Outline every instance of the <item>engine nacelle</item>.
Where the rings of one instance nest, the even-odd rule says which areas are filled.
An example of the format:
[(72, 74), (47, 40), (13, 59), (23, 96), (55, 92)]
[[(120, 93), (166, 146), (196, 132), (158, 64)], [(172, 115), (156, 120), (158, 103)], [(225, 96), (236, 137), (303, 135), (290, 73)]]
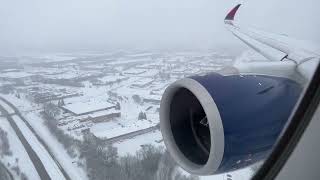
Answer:
[(301, 85), (290, 79), (284, 78), (261, 75), (233, 75), (225, 76), (214, 73), (202, 76), (195, 76), (178, 80), (167, 88), (161, 100), (160, 113), (160, 125), (165, 144), (168, 150), (172, 156), (182, 168), (191, 173), (201, 175), (206, 175), (222, 173), (242, 168), (252, 164), (265, 158), (272, 148), (285, 125), (297, 101), (302, 90)]

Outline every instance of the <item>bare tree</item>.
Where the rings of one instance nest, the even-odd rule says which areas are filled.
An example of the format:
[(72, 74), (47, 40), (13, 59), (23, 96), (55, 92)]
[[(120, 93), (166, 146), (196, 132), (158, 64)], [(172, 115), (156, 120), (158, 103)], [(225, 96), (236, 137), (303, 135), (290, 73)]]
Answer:
[(139, 95), (133, 95), (132, 97), (135, 103), (140, 104), (142, 103), (142, 100)]
[(2, 129), (0, 128), (0, 154), (1, 156), (5, 155), (9, 155), (8, 156), (12, 155), (12, 153), (10, 149), (9, 141), (7, 136), (7, 132), (6, 132)]
[(21, 180), (28, 180), (28, 178), (22, 171), (20, 178), (21, 176)]

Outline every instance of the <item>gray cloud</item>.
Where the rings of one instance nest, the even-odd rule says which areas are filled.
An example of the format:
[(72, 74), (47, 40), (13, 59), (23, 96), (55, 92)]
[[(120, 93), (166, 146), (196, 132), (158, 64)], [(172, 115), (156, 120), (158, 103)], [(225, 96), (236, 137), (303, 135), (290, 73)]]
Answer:
[[(229, 9), (239, 2), (235, 0), (119, 0), (30, 0), (26, 1), (12, 0), (1, 0), (0, 13), (0, 53), (10, 52), (37, 51), (107, 50), (120, 48), (141, 49), (204, 49), (213, 48), (223, 45), (237, 45), (241, 44), (223, 27), (223, 19)], [(318, 6), (320, 8), (320, 1), (316, 0), (264, 0), (246, 0), (237, 17), (242, 24), (258, 27), (267, 30), (303, 39), (319, 42), (320, 38), (318, 34), (320, 26)]]

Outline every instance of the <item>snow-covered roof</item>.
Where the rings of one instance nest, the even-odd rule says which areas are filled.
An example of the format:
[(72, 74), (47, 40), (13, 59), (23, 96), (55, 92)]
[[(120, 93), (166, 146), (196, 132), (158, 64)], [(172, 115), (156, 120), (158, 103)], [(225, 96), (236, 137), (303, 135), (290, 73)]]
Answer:
[(147, 71), (140, 69), (130, 69), (125, 71), (124, 70), (124, 74), (141, 74)]
[(162, 96), (160, 95), (147, 95), (143, 98), (146, 99), (159, 100), (160, 101)]
[(92, 118), (94, 118), (107, 115), (115, 113), (120, 113), (121, 111), (113, 109), (110, 109), (106, 110), (96, 112), (92, 113), (91, 113), (88, 115)]
[(149, 78), (142, 78), (138, 80), (133, 83), (132, 85), (139, 86), (143, 86), (153, 81), (155, 79)]
[(90, 131), (97, 137), (102, 138), (111, 138), (129, 133), (140, 130), (152, 127), (155, 124), (144, 122), (146, 121), (136, 121), (135, 123), (131, 124), (129, 124), (123, 127), (118, 125), (117, 123), (113, 122), (104, 123), (100, 123), (91, 127)]
[(80, 115), (78, 114), (83, 114), (88, 113), (93, 111), (97, 111), (113, 107), (114, 105), (108, 102), (100, 102), (91, 101), (87, 102), (77, 102), (63, 106), (63, 108), (68, 110), (74, 113)]

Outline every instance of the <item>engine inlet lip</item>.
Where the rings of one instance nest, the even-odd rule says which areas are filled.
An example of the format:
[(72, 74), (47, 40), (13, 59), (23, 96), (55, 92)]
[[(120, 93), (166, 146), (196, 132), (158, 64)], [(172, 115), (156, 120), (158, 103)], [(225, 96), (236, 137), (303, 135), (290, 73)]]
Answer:
[[(214, 173), (219, 167), (223, 158), (224, 150), (224, 133), (223, 126), (220, 114), (216, 104), (211, 96), (206, 89), (197, 81), (191, 78), (185, 78), (175, 82), (166, 89), (162, 97), (160, 107), (160, 127), (165, 144), (168, 150), (180, 166), (187, 171), (194, 174), (203, 175), (209, 175)], [(171, 130), (170, 117), (170, 106), (172, 99), (176, 92), (181, 88), (185, 88), (189, 90), (199, 101), (204, 110), (204, 111), (207, 116), (209, 124), (211, 142), (211, 146), (208, 160), (204, 165), (200, 165), (193, 162), (183, 155), (176, 144)]]

